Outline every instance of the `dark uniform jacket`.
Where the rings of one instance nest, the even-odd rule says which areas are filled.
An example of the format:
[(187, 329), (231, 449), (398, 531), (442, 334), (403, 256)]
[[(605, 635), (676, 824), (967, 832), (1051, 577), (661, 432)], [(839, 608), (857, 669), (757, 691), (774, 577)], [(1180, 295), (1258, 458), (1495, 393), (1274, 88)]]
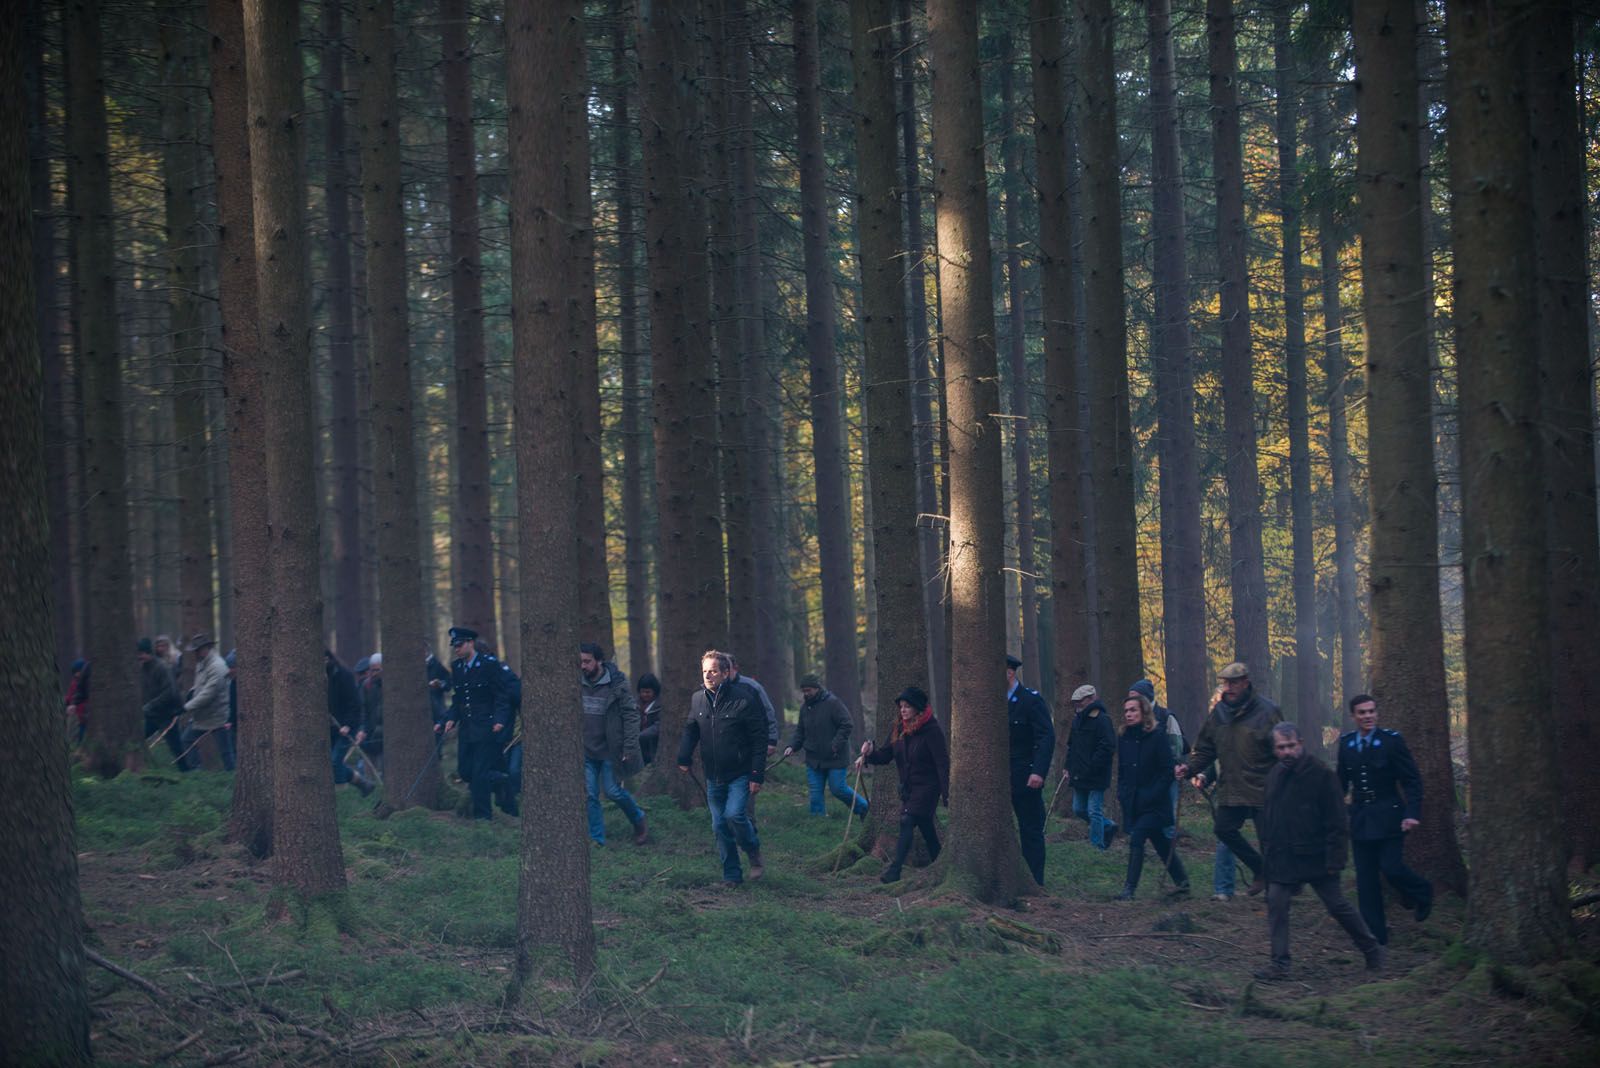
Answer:
[(1008, 706), (1010, 770), (1012, 790), (1022, 789), (1030, 775), (1036, 774), (1043, 778), (1047, 778), (1055, 744), (1055, 729), (1047, 706), (1041, 695), (1019, 683), (1009, 695)]
[(453, 662), (451, 680), (453, 699), (447, 718), (457, 724), (463, 739), (470, 743), (482, 742), (496, 736), (493, 727), (498, 724), (502, 729), (501, 733), (508, 741), (512, 715), (509, 678), (498, 659), (491, 654), (479, 652), (471, 662), (460, 658)]
[(849, 742), (853, 727), (850, 715), (843, 702), (826, 689), (821, 689), (813, 700), (804, 701), (798, 713), (789, 748), (803, 752), (807, 766), (819, 770), (830, 770), (844, 767), (848, 760)]
[(1289, 765), (1276, 760), (1266, 780), (1264, 805), (1257, 823), (1265, 866), (1265, 877), (1269, 882), (1292, 883), (1315, 881), (1340, 872), (1346, 864), (1348, 834), (1345, 809), (1337, 775), (1313, 755), (1306, 753)]
[(1402, 735), (1394, 730), (1377, 727), (1365, 747), (1361, 747), (1359, 730), (1340, 736), (1337, 753), (1337, 769), (1341, 786), (1350, 793), (1349, 819), (1351, 838), (1368, 841), (1401, 836), (1403, 819), (1420, 819), (1423, 781)]
[(1140, 829), (1155, 831), (1173, 824), (1174, 818), (1171, 796), (1175, 758), (1163, 724), (1147, 731), (1141, 725), (1122, 731), (1117, 743), (1118, 761), (1117, 794), (1126, 831)]
[(1098, 699), (1087, 707), (1076, 712), (1069, 733), (1066, 763), (1072, 788), (1086, 790), (1107, 790), (1111, 784), (1113, 764), (1117, 750), (1116, 734), (1104, 705)]
[[(1251, 688), (1238, 708), (1220, 700), (1212, 709), (1201, 729), (1188, 762), (1190, 776), (1204, 774), (1217, 781), (1215, 804), (1225, 806), (1260, 807), (1266, 778), (1277, 762), (1273, 748), (1272, 727), (1283, 719), (1277, 706)], [(1221, 775), (1209, 774), (1213, 764), (1220, 765)]]
[(381, 752), (383, 737), (383, 679), (380, 674), (369, 678), (361, 687), (364, 728), (368, 735), (368, 740), (363, 744), (366, 751), (374, 753)]
[(876, 746), (866, 758), (867, 762), (880, 765), (893, 761), (897, 767), (899, 778), (899, 791), (904, 814), (932, 816), (941, 800), (948, 806), (949, 758), (945, 734), (937, 719), (930, 717), (927, 723), (912, 733), (902, 735), (889, 744)]
[(723, 683), (715, 694), (702, 688), (694, 694), (679, 748), (677, 765), (689, 766), (697, 743), (701, 746), (702, 766), (707, 779), (727, 783), (745, 775), (754, 783), (764, 782), (768, 733), (766, 713), (755, 691), (741, 682), (731, 680)]

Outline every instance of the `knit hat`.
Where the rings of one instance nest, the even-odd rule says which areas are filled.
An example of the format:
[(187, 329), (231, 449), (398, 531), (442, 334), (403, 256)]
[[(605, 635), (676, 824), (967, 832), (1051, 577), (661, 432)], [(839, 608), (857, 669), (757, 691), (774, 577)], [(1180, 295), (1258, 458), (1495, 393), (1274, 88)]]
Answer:
[(1071, 696), (1072, 701), (1077, 701), (1096, 698), (1098, 692), (1094, 686), (1085, 684), (1074, 690)]
[(814, 673), (808, 673), (801, 678), (799, 682), (799, 688), (803, 689), (810, 688), (821, 689), (822, 685), (819, 676)]
[(1136, 693), (1140, 694), (1153, 703), (1155, 702), (1155, 690), (1152, 682), (1146, 678), (1142, 678), (1129, 686), (1129, 693)]
[(137, 646), (137, 652), (143, 654), (149, 654), (153, 655), (153, 643), (148, 637), (138, 639)]
[(908, 686), (896, 697), (896, 703), (903, 701), (910, 705), (919, 712), (927, 709), (929, 702), (927, 694), (921, 689), (915, 686)]

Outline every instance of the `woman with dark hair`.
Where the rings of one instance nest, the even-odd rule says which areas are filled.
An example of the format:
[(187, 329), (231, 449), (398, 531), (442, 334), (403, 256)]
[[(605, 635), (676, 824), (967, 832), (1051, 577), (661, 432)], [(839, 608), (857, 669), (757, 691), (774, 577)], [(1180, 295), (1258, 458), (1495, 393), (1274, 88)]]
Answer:
[(659, 704), (660, 684), (656, 676), (651, 673), (644, 673), (637, 682), (637, 703), (640, 709), (640, 723), (639, 742), (643, 764), (652, 764), (658, 748), (660, 733), (660, 708)]
[(1118, 743), (1118, 796), (1130, 849), (1124, 887), (1117, 900), (1132, 900), (1141, 876), (1145, 843), (1148, 839), (1175, 882), (1174, 896), (1183, 896), (1189, 893), (1189, 883), (1182, 861), (1165, 832), (1174, 822), (1169, 784), (1173, 779), (1175, 758), (1164, 727), (1156, 723), (1152, 702), (1140, 692), (1130, 692), (1122, 704), (1124, 722)]
[(899, 835), (894, 859), (879, 880), (887, 884), (898, 880), (912, 845), (914, 831), (920, 828), (932, 858), (936, 858), (941, 849), (935, 817), (938, 801), (948, 804), (949, 758), (945, 734), (932, 713), (926, 693), (916, 686), (907, 686), (895, 701), (900, 714), (888, 742), (880, 748), (870, 738), (863, 743), (858, 761), (881, 765), (892, 761), (897, 765), (902, 806)]

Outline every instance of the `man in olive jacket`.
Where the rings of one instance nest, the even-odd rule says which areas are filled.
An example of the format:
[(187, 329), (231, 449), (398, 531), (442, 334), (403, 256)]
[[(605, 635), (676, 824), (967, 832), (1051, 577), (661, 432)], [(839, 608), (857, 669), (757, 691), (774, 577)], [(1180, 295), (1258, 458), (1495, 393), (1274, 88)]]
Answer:
[(1269, 981), (1285, 979), (1290, 976), (1289, 925), (1292, 900), (1302, 884), (1309, 884), (1364, 956), (1368, 970), (1382, 970), (1386, 954), (1354, 906), (1342, 894), (1338, 880), (1347, 860), (1348, 828), (1342, 789), (1336, 774), (1316, 757), (1305, 752), (1296, 726), (1281, 721), (1271, 729), (1276, 762), (1268, 775), (1262, 812), (1258, 824), (1264, 857), (1272, 960), (1269, 968), (1256, 972), (1256, 978)]
[(1260, 837), (1259, 813), (1267, 776), (1275, 762), (1271, 729), (1283, 719), (1277, 706), (1253, 689), (1246, 664), (1236, 662), (1228, 665), (1218, 674), (1223, 696), (1212, 709), (1199, 734), (1188, 760), (1175, 768), (1177, 779), (1194, 778), (1196, 787), (1204, 789), (1214, 764), (1221, 770), (1221, 780), (1215, 795), (1214, 831), (1217, 838), (1251, 869), (1255, 878), (1247, 893), (1257, 895), (1264, 889), (1262, 857), (1241, 832), (1246, 819), (1255, 822)]
[(649, 839), (645, 814), (620, 781), (642, 769), (643, 763), (639, 747), (639, 710), (626, 676), (612, 663), (604, 661), (602, 648), (593, 642), (581, 643), (579, 658), (583, 740), (589, 835), (598, 844), (605, 845), (605, 825), (599, 796), (602, 792), (623, 812), (633, 827), (635, 845), (643, 845)]
[(818, 675), (808, 674), (800, 680), (802, 702), (790, 742), (783, 755), (788, 756), (798, 750), (804, 750), (809, 792), (809, 812), (813, 815), (825, 815), (824, 787), (841, 801), (854, 807), (857, 816), (867, 812), (867, 801), (855, 793), (846, 783), (845, 767), (850, 757), (849, 741), (853, 726), (848, 708), (832, 692), (823, 688)]

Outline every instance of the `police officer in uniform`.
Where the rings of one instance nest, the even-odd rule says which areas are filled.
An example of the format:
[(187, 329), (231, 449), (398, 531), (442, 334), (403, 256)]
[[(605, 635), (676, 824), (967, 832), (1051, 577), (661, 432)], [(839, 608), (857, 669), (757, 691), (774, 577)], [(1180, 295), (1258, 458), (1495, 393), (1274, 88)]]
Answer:
[(1048, 774), (1054, 748), (1055, 734), (1049, 710), (1039, 693), (1020, 684), (1016, 674), (1023, 661), (1009, 654), (1006, 658), (1007, 697), (1009, 737), (1011, 801), (1017, 820), (1022, 855), (1036, 883), (1044, 885), (1045, 851), (1044, 829), (1046, 817), (1042, 788)]
[(1403, 737), (1397, 731), (1379, 727), (1376, 701), (1368, 694), (1352, 696), (1348, 704), (1358, 729), (1340, 736), (1336, 767), (1342, 788), (1350, 792), (1349, 817), (1360, 913), (1380, 944), (1388, 944), (1381, 876), (1387, 879), (1411, 907), (1418, 922), (1427, 918), (1433, 906), (1433, 890), (1430, 882), (1407, 867), (1403, 859), (1404, 835), (1419, 825), (1423, 782)]
[(501, 749), (510, 736), (511, 704), (507, 675), (496, 657), (475, 647), (477, 633), (469, 628), (452, 627), (449, 634), (452, 658), (451, 677), (453, 701), (444, 726), (446, 732), (460, 724), (458, 766), (461, 778), (469, 783), (473, 819), (492, 819), (491, 797), (494, 788), (506, 775), (497, 768)]

